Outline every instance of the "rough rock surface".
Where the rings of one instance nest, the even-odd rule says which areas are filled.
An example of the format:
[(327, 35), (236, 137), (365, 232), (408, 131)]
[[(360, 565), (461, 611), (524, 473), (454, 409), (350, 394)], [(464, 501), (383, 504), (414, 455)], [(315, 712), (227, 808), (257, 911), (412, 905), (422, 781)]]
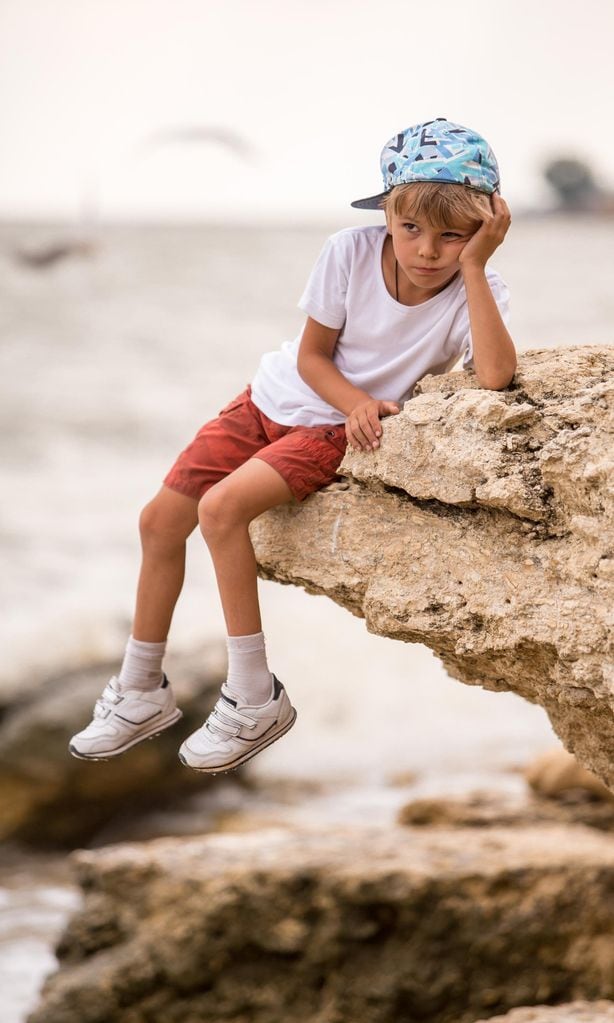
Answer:
[(412, 800), (401, 808), (397, 816), (398, 823), (418, 827), (451, 827), (528, 826), (547, 823), (570, 824), (582, 824), (608, 832), (614, 832), (614, 800), (604, 800), (593, 797), (589, 793), (573, 790), (558, 799), (506, 795), (499, 791), (478, 791), (462, 797), (452, 798), (423, 797)]
[(214, 703), (225, 674), (225, 649), (222, 644), (214, 644), (193, 654), (168, 659), (168, 671), (184, 718), (152, 741), (142, 742), (118, 758), (91, 763), (73, 757), (68, 750), (69, 738), (91, 719), (93, 704), (118, 664), (101, 664), (45, 680), (6, 707), (0, 724), (0, 839), (17, 839), (43, 848), (72, 847), (87, 842), (105, 826), (123, 816), (135, 817), (182, 793), (202, 789), (207, 782), (179, 762), (176, 752), (183, 738), (200, 725)]
[(284, 829), (128, 844), (72, 854), (84, 894), (84, 908), (73, 917), (57, 949), (61, 969), (47, 980), (39, 1006), (28, 1019), (31, 1023), (328, 1023), (466, 1023), (517, 1006), (614, 997), (614, 847), (609, 837), (581, 827), (454, 829), (429, 833), (408, 828)]
[(385, 419), (381, 449), (371, 453), (347, 453), (339, 471), (349, 479), (311, 496), (306, 502), (273, 509), (251, 524), (261, 576), (324, 594), (366, 621), (368, 631), (399, 640), (424, 643), (434, 650), (454, 678), (495, 691), (511, 691), (544, 707), (564, 745), (612, 789), (614, 780), (614, 347), (586, 346), (523, 353), (514, 382), (502, 392), (480, 389), (473, 374), (457, 373), (425, 378), (399, 415)]
[(487, 1020), (479, 1020), (475, 1023), (614, 1023), (614, 1003), (603, 1000), (592, 1002), (578, 1001), (564, 1005), (554, 1006), (538, 1006), (517, 1008), (502, 1016), (491, 1017)]

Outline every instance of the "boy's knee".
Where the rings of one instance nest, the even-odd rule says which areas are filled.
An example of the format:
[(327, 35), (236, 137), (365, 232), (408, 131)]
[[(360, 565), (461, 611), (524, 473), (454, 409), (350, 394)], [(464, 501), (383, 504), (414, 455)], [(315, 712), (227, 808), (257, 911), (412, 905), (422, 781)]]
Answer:
[(216, 486), (212, 486), (203, 496), (199, 501), (198, 510), (198, 515), (200, 528), (203, 535), (206, 539), (216, 533), (223, 524), (224, 518), (224, 514), (222, 497)]
[(201, 499), (198, 506), (198, 514), (201, 531), (205, 539), (210, 539), (226, 531), (245, 519), (246, 515), (242, 514), (241, 502), (230, 487), (217, 484), (209, 489)]
[(139, 519), (139, 530), (143, 547), (165, 550), (172, 550), (181, 546), (185, 541), (191, 530), (180, 516), (175, 516), (155, 498), (142, 509)]

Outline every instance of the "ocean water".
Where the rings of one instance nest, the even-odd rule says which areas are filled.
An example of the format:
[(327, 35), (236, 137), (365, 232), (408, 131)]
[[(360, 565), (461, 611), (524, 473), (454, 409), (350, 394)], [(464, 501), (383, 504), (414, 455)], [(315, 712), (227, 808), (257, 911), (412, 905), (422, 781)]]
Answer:
[[(36, 677), (102, 657), (120, 656), (129, 631), (139, 559), (137, 512), (158, 488), (167, 469), (194, 432), (252, 378), (261, 354), (300, 332), (304, 315), (295, 307), (311, 267), (327, 235), (349, 223), (278, 227), (164, 226), (107, 226), (97, 231), (95, 251), (41, 268), (26, 265), (17, 255), (64, 236), (58, 225), (0, 225), (0, 512), (2, 689), (11, 691), (25, 675)], [(557, 741), (543, 712), (510, 694), (493, 694), (452, 681), (427, 648), (396, 643), (368, 634), (362, 622), (323, 598), (270, 582), (259, 583), (270, 666), (286, 684), (300, 715), (291, 735), (255, 760), (249, 770), (266, 785), (279, 778), (322, 785), (322, 795), (293, 810), (320, 819), (391, 819), (404, 792), (389, 785), (392, 777), (414, 773), (413, 794), (460, 791), (481, 784), (519, 785), (512, 769)], [(512, 332), (519, 350), (566, 344), (614, 344), (614, 293), (611, 288), (614, 219), (551, 217), (517, 220), (493, 265), (505, 276), (512, 293)], [(20, 875), (0, 866), (0, 893), (11, 913), (0, 944), (0, 981), (13, 1000), (2, 1020), (18, 1023), (41, 978), (54, 963), (48, 945), (76, 898), (65, 878), (51, 877), (45, 864), (22, 862)], [(203, 541), (195, 534), (189, 543), (186, 585), (174, 619), (171, 642), (177, 650), (225, 635), (212, 566)]]

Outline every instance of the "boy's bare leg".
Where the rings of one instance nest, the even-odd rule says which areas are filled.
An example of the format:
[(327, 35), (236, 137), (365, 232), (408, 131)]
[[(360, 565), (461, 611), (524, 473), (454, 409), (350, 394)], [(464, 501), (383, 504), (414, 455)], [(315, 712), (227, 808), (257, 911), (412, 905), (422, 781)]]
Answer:
[(203, 725), (185, 740), (179, 750), (179, 759), (188, 767), (213, 774), (235, 768), (277, 740), (292, 727), (297, 716), (283, 685), (270, 671), (266, 662), (258, 598), (256, 561), (248, 530), (249, 522), (267, 509), (291, 501), (293, 494), (281, 476), (259, 457), (252, 457), (209, 490), (199, 502), (200, 526), (212, 556), (228, 633), (228, 676), (217, 703)]
[(256, 559), (248, 531), (249, 523), (264, 511), (294, 499), (291, 490), (278, 472), (261, 459), (252, 458), (210, 489), (199, 502), (200, 526), (212, 557), (225, 619), (229, 636), (247, 636), (260, 632), (262, 628), (258, 597)]
[[(182, 715), (166, 678), (161, 685), (162, 659), (174, 608), (183, 583), (186, 539), (198, 523), (198, 503), (163, 486), (156, 496), (143, 510), (140, 521), (143, 554), (133, 626), (119, 674), (113, 677), (103, 691), (101, 701), (106, 710), (106, 716), (97, 715), (98, 700), (91, 723), (71, 738), (69, 745), (70, 752), (77, 758), (99, 760), (119, 755), (143, 739), (150, 738), (176, 723)], [(119, 711), (117, 692), (123, 693)], [(148, 713), (143, 719), (143, 706)]]
[(174, 609), (182, 587), (185, 573), (185, 560), (186, 540), (198, 523), (198, 501), (183, 495), (163, 486), (151, 502), (143, 509), (140, 519), (140, 527), (142, 547), (142, 562), (137, 591), (136, 607), (132, 631), (133, 638), (142, 642), (157, 643), (167, 640)]

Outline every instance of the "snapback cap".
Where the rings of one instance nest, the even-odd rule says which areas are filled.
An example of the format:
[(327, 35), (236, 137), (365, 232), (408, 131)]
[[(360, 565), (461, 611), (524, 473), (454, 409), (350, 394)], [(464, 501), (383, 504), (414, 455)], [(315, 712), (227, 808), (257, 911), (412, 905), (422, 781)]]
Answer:
[(411, 127), (397, 134), (385, 144), (380, 156), (380, 164), (385, 190), (379, 194), (351, 202), (352, 207), (362, 209), (381, 209), (380, 201), (396, 186), (419, 181), (428, 181), (461, 184), (488, 194), (498, 191), (500, 186), (498, 165), (493, 152), (484, 138), (473, 130), (451, 122), (444, 118), (438, 118)]

